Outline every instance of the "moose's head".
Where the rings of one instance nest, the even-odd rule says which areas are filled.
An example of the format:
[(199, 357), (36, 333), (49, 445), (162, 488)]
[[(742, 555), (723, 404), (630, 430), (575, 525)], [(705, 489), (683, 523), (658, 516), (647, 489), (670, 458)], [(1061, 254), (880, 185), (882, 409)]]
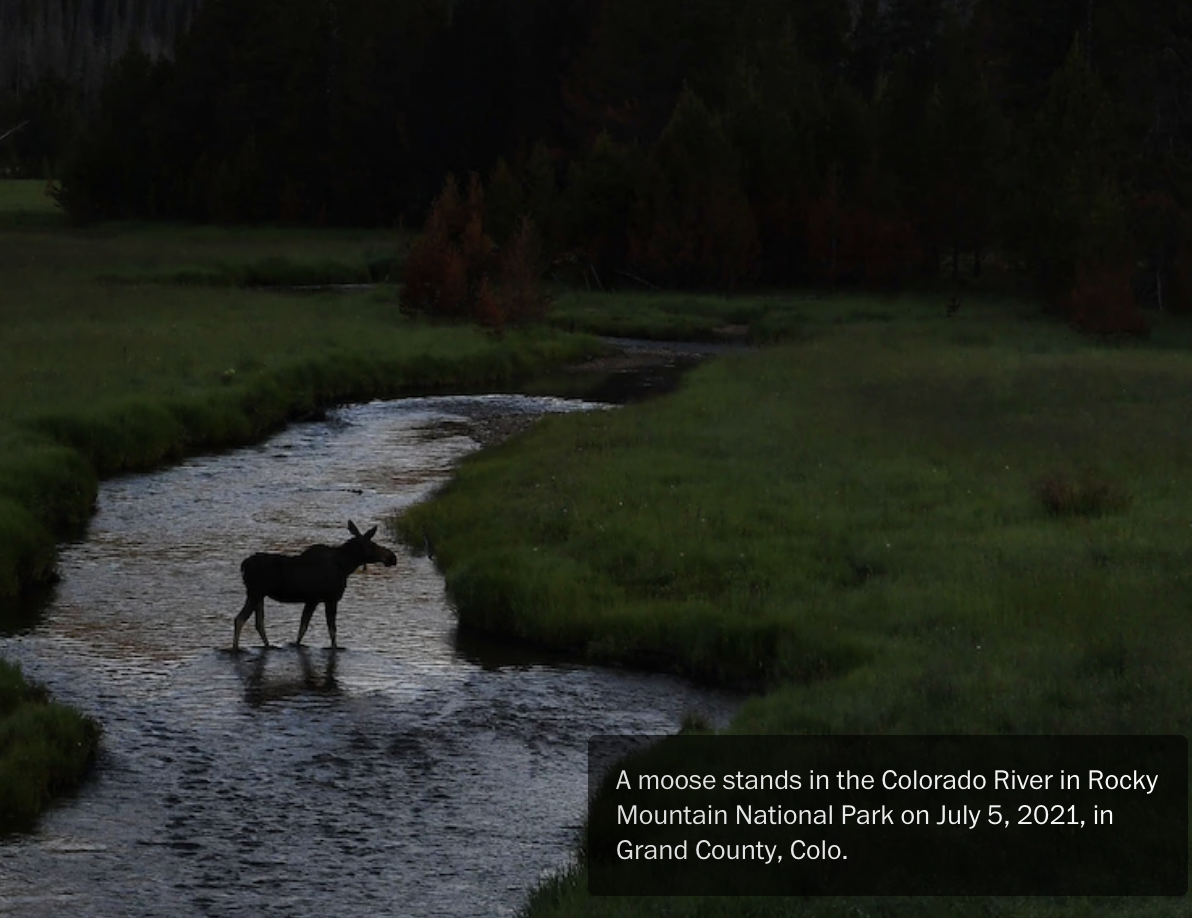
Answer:
[(353, 537), (343, 547), (359, 554), (362, 559), (359, 564), (381, 563), (387, 566), (396, 566), (396, 556), (394, 552), (372, 541), (377, 529), (376, 525), (363, 534), (353, 521), (349, 521), (348, 528)]

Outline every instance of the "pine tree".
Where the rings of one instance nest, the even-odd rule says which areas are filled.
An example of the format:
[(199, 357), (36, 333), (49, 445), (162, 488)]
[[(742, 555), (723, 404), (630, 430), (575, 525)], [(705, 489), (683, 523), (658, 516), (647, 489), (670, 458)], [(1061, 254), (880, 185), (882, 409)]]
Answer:
[[(1092, 70), (1077, 37), (1063, 67), (1054, 74), (1046, 101), (1040, 110), (1030, 135), (1031, 141), (1019, 165), (1018, 205), (1007, 236), (1049, 300), (1058, 308), (1072, 314), (1074, 290), (1084, 302), (1102, 301), (1087, 289), (1103, 278), (1115, 278), (1135, 259), (1128, 223), (1126, 155), (1121, 115)], [(1136, 304), (1120, 302), (1123, 328), (1137, 325)], [(1097, 319), (1101, 331), (1110, 320)]]
[(641, 206), (638, 226), (632, 242), (635, 261), (653, 276), (672, 283), (705, 285), (728, 289), (755, 276), (758, 244), (756, 226), (739, 178), (737, 157), (720, 123), (694, 92), (689, 90), (680, 97), (671, 120), (649, 156), (654, 175)]

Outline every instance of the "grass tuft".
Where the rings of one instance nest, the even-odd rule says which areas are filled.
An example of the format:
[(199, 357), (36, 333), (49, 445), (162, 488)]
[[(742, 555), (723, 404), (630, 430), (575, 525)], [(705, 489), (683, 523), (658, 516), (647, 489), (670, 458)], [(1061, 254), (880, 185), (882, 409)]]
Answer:
[(23, 825), (43, 810), (54, 796), (75, 787), (87, 774), (94, 759), (100, 731), (94, 721), (49, 700), (43, 688), (28, 684), (15, 664), (0, 659), (0, 826)]
[(1131, 501), (1127, 491), (1102, 476), (1087, 471), (1076, 475), (1064, 472), (1053, 472), (1037, 482), (1034, 487), (1036, 497), (1047, 513), (1055, 517), (1076, 517), (1091, 518), (1125, 510)]

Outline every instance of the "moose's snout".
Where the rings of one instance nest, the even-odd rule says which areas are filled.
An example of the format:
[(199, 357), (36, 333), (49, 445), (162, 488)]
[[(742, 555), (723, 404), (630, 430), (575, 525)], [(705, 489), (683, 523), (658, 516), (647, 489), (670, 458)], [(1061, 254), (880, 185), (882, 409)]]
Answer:
[(383, 562), (386, 567), (395, 566), (397, 562), (396, 555), (390, 550), (386, 555)]

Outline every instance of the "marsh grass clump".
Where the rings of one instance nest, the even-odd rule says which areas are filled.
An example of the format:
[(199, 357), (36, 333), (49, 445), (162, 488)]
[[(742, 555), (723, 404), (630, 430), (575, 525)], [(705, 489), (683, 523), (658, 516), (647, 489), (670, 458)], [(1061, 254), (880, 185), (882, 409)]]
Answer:
[(714, 726), (706, 715), (701, 712), (689, 711), (684, 713), (682, 718), (679, 732), (682, 734), (704, 734), (714, 732)]
[(100, 731), (94, 721), (50, 700), (44, 689), (26, 682), (19, 667), (0, 659), (0, 825), (26, 822), (43, 809), (54, 795), (77, 785), (86, 775), (94, 758)]
[(1130, 495), (1126, 490), (1103, 476), (1091, 471), (1072, 473), (1059, 471), (1050, 473), (1036, 482), (1033, 489), (1036, 499), (1050, 516), (1063, 518), (1068, 517), (1092, 518), (1125, 510), (1130, 505)]
[(45, 230), (65, 226), (68, 218), (47, 193), (46, 183), (38, 180), (23, 180), (7, 179), (0, 181), (0, 228), (10, 227), (31, 230)]
[(763, 297), (733, 297), (633, 290), (622, 290), (615, 293), (569, 291), (558, 296), (548, 320), (555, 327), (598, 334), (653, 340), (718, 340), (718, 330), (730, 326), (748, 327), (766, 317), (767, 323), (757, 340), (774, 341), (788, 334), (788, 323), (778, 317), (780, 310), (773, 301)]

